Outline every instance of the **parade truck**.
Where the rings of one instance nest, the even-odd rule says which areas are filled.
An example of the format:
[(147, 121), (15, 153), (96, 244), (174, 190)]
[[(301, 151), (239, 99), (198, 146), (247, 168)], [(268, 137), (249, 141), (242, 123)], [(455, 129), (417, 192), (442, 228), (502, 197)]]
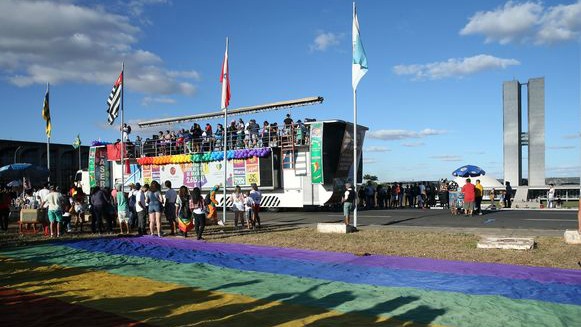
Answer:
[[(327, 206), (340, 203), (344, 190), (344, 184), (353, 179), (353, 124), (340, 120), (308, 121), (304, 124), (305, 134), (301, 141), (297, 140), (295, 133), (289, 133), (281, 130), (275, 142), (264, 142), (266, 146), (228, 150), (227, 155), (226, 167), (224, 167), (223, 152), (215, 143), (213, 148), (198, 152), (192, 151), (191, 146), (178, 140), (168, 142), (162, 139), (153, 139), (145, 142), (137, 155), (130, 155), (136, 151), (129, 146), (125, 152), (130, 154), (123, 165), (119, 159), (119, 145), (97, 145), (90, 148), (88, 171), (78, 171), (76, 180), (87, 194), (91, 186), (113, 187), (123, 181), (126, 190), (130, 183), (150, 184), (154, 179), (162, 185), (169, 180), (174, 190), (184, 185), (191, 189), (198, 186), (204, 194), (209, 191), (216, 185), (224, 185), (224, 168), (226, 169), (226, 179), (227, 193), (231, 193), (235, 186), (240, 186), (243, 191), (248, 190), (254, 182), (262, 193), (261, 207), (270, 208), (300, 208), (310, 206)], [(367, 127), (358, 126), (358, 182), (362, 180), (362, 148)], [(222, 206), (222, 190), (217, 193), (217, 199)]]

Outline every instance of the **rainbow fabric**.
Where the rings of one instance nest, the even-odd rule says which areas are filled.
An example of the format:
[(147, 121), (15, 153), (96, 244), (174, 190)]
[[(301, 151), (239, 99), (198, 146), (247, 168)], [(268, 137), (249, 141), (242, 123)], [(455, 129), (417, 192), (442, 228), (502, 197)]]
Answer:
[(572, 270), (388, 256), (355, 256), (350, 254), (234, 244), (199, 242), (180, 239), (143, 237), (139, 238), (111, 238), (49, 243), (35, 246), (0, 250), (0, 316), (5, 323), (23, 325), (48, 323), (53, 326), (89, 325), (93, 326), (138, 325), (180, 326), (185, 325), (216, 326), (368, 326), (372, 325), (405, 326), (439, 325), (452, 326), (581, 326), (581, 270)]

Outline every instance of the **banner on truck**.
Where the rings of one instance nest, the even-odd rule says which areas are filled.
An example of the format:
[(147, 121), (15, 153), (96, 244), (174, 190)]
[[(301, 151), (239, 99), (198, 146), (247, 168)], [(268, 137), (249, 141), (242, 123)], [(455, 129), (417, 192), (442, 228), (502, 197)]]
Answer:
[(88, 168), (89, 172), (90, 186), (91, 188), (97, 186), (101, 187), (101, 188), (110, 186), (109, 183), (110, 178), (109, 177), (109, 165), (107, 159), (107, 151), (105, 147), (91, 147), (89, 153), (89, 166)]
[(323, 123), (313, 123), (311, 126), (311, 135), (310, 133), (311, 141), (311, 175), (313, 184), (322, 184), (324, 180), (323, 177), (323, 154), (322, 147), (323, 127)]
[[(209, 189), (215, 185), (223, 185), (224, 175), (223, 162), (219, 161), (215, 162), (192, 163), (176, 164), (170, 164), (161, 166), (151, 165), (146, 165), (142, 166), (143, 183), (150, 183), (153, 179), (158, 181), (163, 185), (168, 179), (172, 184), (172, 188), (178, 188), (183, 185), (189, 188), (198, 187), (202, 189)], [(245, 159), (235, 159), (227, 161), (228, 167), (227, 186), (232, 187), (238, 185), (242, 187), (249, 186), (254, 182), (260, 187), (260, 177), (259, 160), (255, 157)]]

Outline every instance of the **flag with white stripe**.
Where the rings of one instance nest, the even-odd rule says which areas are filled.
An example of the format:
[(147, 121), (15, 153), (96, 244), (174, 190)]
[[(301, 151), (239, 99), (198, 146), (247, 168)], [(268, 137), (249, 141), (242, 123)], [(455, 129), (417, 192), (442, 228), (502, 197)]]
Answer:
[(111, 126), (113, 124), (115, 119), (118, 115), (119, 110), (121, 101), (121, 91), (123, 80), (123, 70), (119, 76), (114, 85), (107, 101), (108, 107), (108, 122)]
[(353, 45), (352, 78), (352, 85), (354, 90), (356, 90), (358, 84), (361, 79), (366, 73), (368, 69), (366, 54), (361, 41), (360, 34), (359, 25), (356, 11), (355, 2), (353, 5), (353, 25), (352, 29)]
[(220, 79), (222, 86), (221, 109), (226, 110), (229, 104), (231, 94), (230, 91), (229, 73), (228, 60), (228, 39), (226, 39), (226, 48)]

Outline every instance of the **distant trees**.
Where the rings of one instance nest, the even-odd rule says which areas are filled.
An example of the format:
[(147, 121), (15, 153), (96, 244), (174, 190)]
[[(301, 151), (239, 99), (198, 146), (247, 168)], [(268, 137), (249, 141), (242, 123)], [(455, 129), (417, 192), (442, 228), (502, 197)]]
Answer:
[(363, 177), (364, 180), (366, 181), (377, 182), (378, 178), (377, 176), (368, 174), (365, 174)]

